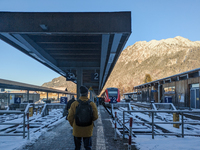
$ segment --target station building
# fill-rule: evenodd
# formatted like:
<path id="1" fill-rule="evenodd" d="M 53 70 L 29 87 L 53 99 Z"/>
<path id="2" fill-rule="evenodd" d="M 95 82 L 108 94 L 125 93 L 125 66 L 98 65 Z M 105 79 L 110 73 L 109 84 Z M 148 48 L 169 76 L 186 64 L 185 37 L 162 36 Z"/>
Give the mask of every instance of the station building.
<path id="1" fill-rule="evenodd" d="M 157 103 L 173 103 L 178 109 L 187 108 L 199 109 L 200 108 L 199 97 L 199 92 L 200 72 L 200 68 L 199 68 L 192 70 L 164 78 L 150 82 L 136 86 L 134 88 L 134 92 L 135 92 L 139 93 L 137 99 L 138 101 L 145 102 L 149 102 L 154 101 Z"/>
<path id="2" fill-rule="evenodd" d="M 26 102 L 27 100 L 27 91 L 23 90 L 17 90 L 13 91 L 4 91 L 0 93 L 0 106 L 4 107 L 2 106 L 6 105 L 7 106 L 10 104 L 14 103 L 14 99 L 16 98 L 20 98 L 21 102 Z M 34 103 L 40 99 L 40 94 L 37 92 L 33 91 L 29 91 L 29 100 L 33 103 Z"/>

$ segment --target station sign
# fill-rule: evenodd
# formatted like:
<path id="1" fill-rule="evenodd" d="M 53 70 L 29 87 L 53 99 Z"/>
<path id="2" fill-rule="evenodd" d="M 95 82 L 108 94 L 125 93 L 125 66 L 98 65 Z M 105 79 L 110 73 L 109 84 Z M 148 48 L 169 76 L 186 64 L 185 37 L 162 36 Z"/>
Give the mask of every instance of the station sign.
<path id="1" fill-rule="evenodd" d="M 19 97 L 15 97 L 14 99 L 14 103 L 17 104 L 21 103 L 21 98 Z"/>
<path id="2" fill-rule="evenodd" d="M 61 97 L 60 99 L 60 103 L 63 104 L 67 104 L 67 102 L 68 98 L 66 97 Z"/>
<path id="3" fill-rule="evenodd" d="M 77 83 L 77 79 L 74 73 L 70 72 L 67 72 L 66 75 L 66 79 L 67 81 L 71 81 L 75 83 Z"/>
<path id="4" fill-rule="evenodd" d="M 99 73 L 95 72 L 97 73 L 92 73 L 91 76 L 91 80 L 94 81 L 99 81 Z"/>

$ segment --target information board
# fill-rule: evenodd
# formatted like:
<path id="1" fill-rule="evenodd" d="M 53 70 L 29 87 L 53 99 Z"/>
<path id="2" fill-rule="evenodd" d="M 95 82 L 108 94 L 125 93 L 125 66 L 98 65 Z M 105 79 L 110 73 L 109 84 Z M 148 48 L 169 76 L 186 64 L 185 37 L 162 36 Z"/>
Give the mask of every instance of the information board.
<path id="1" fill-rule="evenodd" d="M 117 103 L 117 97 L 111 97 L 110 100 L 111 100 L 110 103 Z"/>
<path id="2" fill-rule="evenodd" d="M 17 104 L 21 103 L 21 98 L 17 97 L 14 98 L 14 103 Z"/>

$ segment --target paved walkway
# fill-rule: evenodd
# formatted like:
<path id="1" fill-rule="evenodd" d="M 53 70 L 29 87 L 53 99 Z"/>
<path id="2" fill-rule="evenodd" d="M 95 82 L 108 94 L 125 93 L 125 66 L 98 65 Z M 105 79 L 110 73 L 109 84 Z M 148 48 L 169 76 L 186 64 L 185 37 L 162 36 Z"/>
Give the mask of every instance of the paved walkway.
<path id="1" fill-rule="evenodd" d="M 128 142 L 128 139 L 122 140 L 118 137 L 117 141 L 113 141 L 114 134 L 114 130 L 110 121 L 110 117 L 104 108 L 100 105 L 98 108 L 99 116 L 99 118 L 95 123 L 92 140 L 92 149 L 95 150 L 127 150 L 127 145 L 122 144 Z M 65 121 L 60 124 L 55 128 L 48 132 L 44 134 L 32 145 L 28 145 L 24 148 L 27 150 L 74 150 L 74 142 L 72 132 L 72 128 L 69 124 L 68 121 Z M 136 150 L 134 146 L 132 146 L 132 150 Z M 83 147 L 82 145 L 82 149 L 84 149 Z"/>

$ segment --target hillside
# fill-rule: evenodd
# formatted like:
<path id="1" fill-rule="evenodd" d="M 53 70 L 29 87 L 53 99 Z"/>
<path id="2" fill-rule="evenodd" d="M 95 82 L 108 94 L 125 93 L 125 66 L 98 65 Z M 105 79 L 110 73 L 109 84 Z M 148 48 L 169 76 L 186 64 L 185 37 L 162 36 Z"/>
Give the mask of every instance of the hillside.
<path id="1" fill-rule="evenodd" d="M 193 42 L 188 39 L 178 36 L 174 38 L 164 39 L 159 41 L 153 40 L 149 42 L 143 41 L 136 42 L 134 45 L 129 46 L 123 50 L 103 90 L 108 87 L 116 87 L 120 89 L 121 93 L 126 92 L 131 92 L 133 87 L 137 85 L 143 84 L 144 79 L 146 74 L 150 74 L 153 80 L 155 80 L 190 70 L 200 67 L 199 57 L 200 55 L 200 41 Z M 68 91 L 75 92 L 76 90 L 76 86 L 73 82 L 66 81 L 64 77 L 59 77 L 52 80 L 51 82 L 45 83 L 41 86 L 52 87 L 67 87 Z"/>
<path id="2" fill-rule="evenodd" d="M 144 83 L 145 74 L 150 74 L 153 80 L 161 79 L 162 78 L 183 72 L 194 69 L 200 67 L 199 57 L 200 55 L 200 41 L 193 42 L 183 37 L 177 36 L 177 37 L 159 41 L 153 40 L 149 42 L 143 41 L 137 42 L 133 45 L 128 47 L 124 50 L 122 52 L 108 80 L 106 84 L 104 89 L 107 87 L 119 87 L 121 92 L 131 92 L 133 87 Z"/>
<path id="3" fill-rule="evenodd" d="M 52 81 L 44 83 L 42 86 L 44 87 L 55 88 L 61 90 L 65 90 L 67 88 L 68 91 L 71 92 L 76 93 L 76 84 L 74 84 L 74 83 L 70 81 L 66 81 L 66 78 L 62 76 L 61 76 L 57 78 L 54 78 Z"/>

